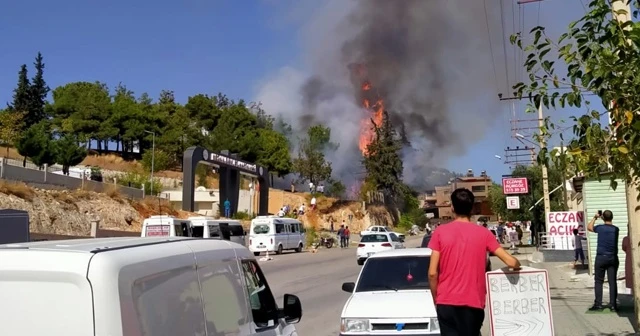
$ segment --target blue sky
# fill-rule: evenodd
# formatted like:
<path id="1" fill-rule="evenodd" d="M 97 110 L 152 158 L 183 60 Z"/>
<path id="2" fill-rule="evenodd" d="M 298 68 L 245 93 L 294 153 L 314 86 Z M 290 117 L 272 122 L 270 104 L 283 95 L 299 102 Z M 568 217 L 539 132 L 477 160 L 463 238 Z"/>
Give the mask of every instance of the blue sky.
<path id="1" fill-rule="evenodd" d="M 213 0 L 153 1 L 149 0 L 100 2 L 73 0 L 54 2 L 43 0 L 6 1 L 0 12 L 0 34 L 4 41 L 0 58 L 0 104 L 9 101 L 16 82 L 19 66 L 24 63 L 31 64 L 38 50 L 43 53 L 46 65 L 45 78 L 51 88 L 73 81 L 102 81 L 113 87 L 121 82 L 137 93 L 147 92 L 154 97 L 163 89 L 172 89 L 181 102 L 192 94 L 223 92 L 231 97 L 252 100 L 261 80 L 285 66 L 302 67 L 301 43 L 298 32 L 305 20 L 287 19 L 292 0 Z M 497 119 L 483 140 L 468 148 L 466 154 L 443 164 L 447 168 L 463 172 L 469 167 L 476 171 L 485 170 L 496 178 L 509 172 L 509 167 L 493 156 L 504 155 L 504 147 L 517 145 L 517 141 L 509 139 L 510 103 L 505 103 L 503 117 Z M 559 35 L 570 22 L 585 13 L 580 0 L 546 0 L 542 2 L 526 5 L 523 13 L 525 31 L 538 24 L 548 27 L 552 34 Z M 499 11 L 490 13 L 490 29 L 500 92 L 506 92 L 505 67 Z M 504 0 L 505 36 L 513 32 L 511 0 Z M 512 85 L 517 68 L 514 64 L 511 46 L 507 46 L 507 59 Z M 551 111 L 553 119 L 564 119 L 581 111 Z M 523 116 L 524 106 L 516 104 L 517 116 L 530 120 L 536 116 Z M 519 8 L 515 5 L 515 25 L 518 26 Z M 488 39 L 487 32 L 478 32 L 480 38 Z M 495 3 L 501 0 L 486 0 Z"/>

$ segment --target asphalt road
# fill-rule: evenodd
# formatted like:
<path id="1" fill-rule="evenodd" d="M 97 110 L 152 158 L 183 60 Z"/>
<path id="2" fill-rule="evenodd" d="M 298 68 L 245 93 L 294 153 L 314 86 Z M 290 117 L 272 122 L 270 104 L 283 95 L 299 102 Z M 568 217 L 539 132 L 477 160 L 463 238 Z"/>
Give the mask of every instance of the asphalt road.
<path id="1" fill-rule="evenodd" d="M 312 336 L 333 336 L 339 334 L 339 322 L 342 309 L 350 295 L 341 290 L 342 283 L 356 280 L 361 268 L 357 265 L 355 256 L 356 248 L 354 244 L 350 249 L 341 249 L 337 247 L 330 249 L 320 248 L 317 253 L 305 252 L 300 253 L 286 252 L 281 255 L 271 255 L 273 260 L 259 262 L 268 280 L 269 284 L 278 303 L 282 306 L 283 295 L 287 293 L 296 295 L 300 298 L 303 308 L 303 318 L 296 326 L 299 335 Z M 406 247 L 416 247 L 421 242 L 422 236 L 407 238 Z M 488 310 L 486 313 L 481 335 L 490 335 L 490 329 L 488 317 Z M 491 257 L 493 270 L 504 267 L 503 263 L 495 257 Z"/>
<path id="2" fill-rule="evenodd" d="M 305 252 L 298 253 L 292 252 L 285 252 L 281 255 L 270 255 L 274 259 L 269 261 L 259 261 L 261 267 L 266 276 L 273 293 L 279 305 L 282 306 L 283 295 L 287 293 L 296 295 L 300 298 L 303 309 L 303 318 L 296 326 L 299 335 L 312 336 L 334 336 L 339 333 L 340 313 L 350 294 L 341 291 L 342 283 L 356 280 L 361 268 L 356 262 L 356 248 L 353 244 L 351 248 L 345 249 L 334 247 L 330 249 L 320 248 L 317 253 Z M 420 243 L 422 236 L 417 237 L 409 237 L 405 243 L 406 247 L 415 247 Z"/>

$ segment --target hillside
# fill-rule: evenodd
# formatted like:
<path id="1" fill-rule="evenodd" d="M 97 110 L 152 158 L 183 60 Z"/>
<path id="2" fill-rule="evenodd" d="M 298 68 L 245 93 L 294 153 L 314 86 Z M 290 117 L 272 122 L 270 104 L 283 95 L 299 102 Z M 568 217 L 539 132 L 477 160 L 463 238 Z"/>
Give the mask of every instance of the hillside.
<path id="1" fill-rule="evenodd" d="M 100 219 L 100 228 L 105 229 L 140 232 L 143 219 L 154 214 L 169 214 L 183 219 L 193 214 L 187 212 L 177 211 L 166 204 L 159 203 L 157 199 L 146 199 L 139 202 L 126 199 L 122 197 L 116 192 L 104 194 L 80 190 L 69 191 L 65 190 L 43 190 L 30 187 L 23 183 L 16 183 L 0 180 L 0 208 L 8 208 L 28 211 L 30 218 L 30 231 L 37 233 L 88 236 L 90 232 L 90 222 L 96 219 Z"/>

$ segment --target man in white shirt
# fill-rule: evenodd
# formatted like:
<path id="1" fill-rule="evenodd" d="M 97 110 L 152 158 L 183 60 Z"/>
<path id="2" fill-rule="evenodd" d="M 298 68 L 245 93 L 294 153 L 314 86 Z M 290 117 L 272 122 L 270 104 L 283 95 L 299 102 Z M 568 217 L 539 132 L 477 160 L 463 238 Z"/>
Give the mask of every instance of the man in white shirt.
<path id="1" fill-rule="evenodd" d="M 311 209 L 314 210 L 315 210 L 316 206 L 316 199 L 314 196 L 311 200 Z"/>
<path id="2" fill-rule="evenodd" d="M 285 216 L 285 212 L 284 208 L 285 207 L 281 208 L 277 215 L 279 216 L 277 217 L 283 217 Z"/>

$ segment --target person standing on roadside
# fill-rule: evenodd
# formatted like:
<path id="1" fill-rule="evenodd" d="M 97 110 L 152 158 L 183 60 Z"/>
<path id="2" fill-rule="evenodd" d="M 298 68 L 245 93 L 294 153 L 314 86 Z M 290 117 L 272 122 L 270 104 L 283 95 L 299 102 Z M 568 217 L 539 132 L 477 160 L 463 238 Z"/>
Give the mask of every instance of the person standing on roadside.
<path id="1" fill-rule="evenodd" d="M 455 220 L 439 227 L 433 233 L 428 246 L 432 251 L 428 273 L 430 287 L 436 309 L 441 335 L 446 336 L 478 336 L 485 318 L 486 290 L 485 270 L 487 252 L 491 252 L 501 260 L 509 267 L 515 270 L 520 270 L 520 262 L 501 247 L 491 232 L 483 227 L 472 223 L 470 219 L 475 200 L 473 193 L 467 189 L 461 188 L 454 191 L 451 195 L 452 210 L 455 215 Z"/>
<path id="2" fill-rule="evenodd" d="M 343 248 L 345 247 L 345 230 L 344 225 L 341 225 L 337 232 L 338 237 L 340 241 L 340 247 Z"/>
<path id="3" fill-rule="evenodd" d="M 350 231 L 348 227 L 349 226 L 346 226 L 344 231 L 345 241 L 345 248 L 348 248 L 350 243 Z"/>
<path id="4" fill-rule="evenodd" d="M 617 273 L 619 265 L 618 252 L 619 228 L 612 224 L 613 214 L 610 210 L 605 210 L 604 212 L 600 211 L 592 218 L 587 227 L 588 231 L 597 233 L 597 248 L 594 269 L 595 287 L 594 285 L 595 297 L 594 304 L 588 311 L 602 311 L 604 308 L 602 304 L 603 288 L 604 278 L 606 273 L 609 285 L 610 302 L 608 308 L 612 311 L 617 311 Z M 595 225 L 595 221 L 601 217 L 605 224 Z"/>
<path id="5" fill-rule="evenodd" d="M 582 236 L 579 235 L 579 230 L 574 228 L 573 232 L 574 236 L 574 265 L 573 263 L 574 269 L 575 268 L 579 258 L 583 267 L 585 264 L 585 258 L 582 243 Z"/>

